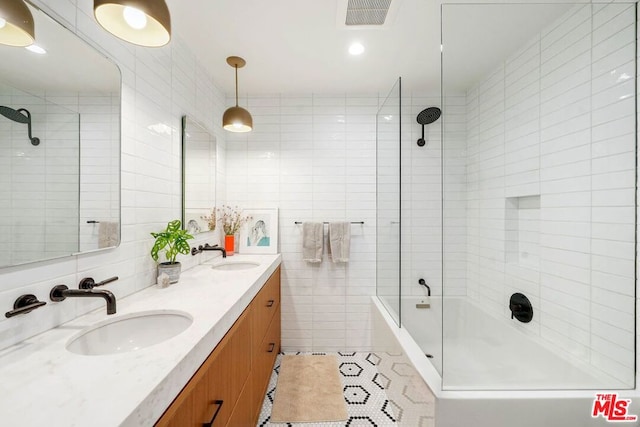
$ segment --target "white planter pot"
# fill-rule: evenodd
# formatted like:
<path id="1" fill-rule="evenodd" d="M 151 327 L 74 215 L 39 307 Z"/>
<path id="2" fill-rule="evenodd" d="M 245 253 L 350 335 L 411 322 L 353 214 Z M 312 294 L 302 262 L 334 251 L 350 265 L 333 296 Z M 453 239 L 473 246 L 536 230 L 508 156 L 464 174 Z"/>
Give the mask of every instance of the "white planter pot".
<path id="1" fill-rule="evenodd" d="M 181 271 L 181 263 L 177 262 L 172 264 L 167 262 L 158 264 L 157 270 L 158 276 L 164 273 L 168 275 L 170 280 L 170 284 L 178 283 Z"/>

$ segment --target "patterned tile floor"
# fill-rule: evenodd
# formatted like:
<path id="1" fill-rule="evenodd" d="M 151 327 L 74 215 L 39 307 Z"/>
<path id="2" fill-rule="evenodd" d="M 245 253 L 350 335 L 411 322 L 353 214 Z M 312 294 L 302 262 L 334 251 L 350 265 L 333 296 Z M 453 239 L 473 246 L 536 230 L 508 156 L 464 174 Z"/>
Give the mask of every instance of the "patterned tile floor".
<path id="1" fill-rule="evenodd" d="M 386 385 L 382 376 L 377 369 L 377 360 L 372 360 L 372 353 L 348 353 L 287 353 L 291 354 L 333 354 L 337 356 L 349 419 L 345 422 L 303 423 L 270 423 L 270 417 L 282 355 L 278 355 L 261 411 L 258 426 L 263 427 L 271 426 L 276 427 L 380 427 L 397 426 L 394 416 L 394 410 L 395 404 L 389 400 L 385 391 Z"/>

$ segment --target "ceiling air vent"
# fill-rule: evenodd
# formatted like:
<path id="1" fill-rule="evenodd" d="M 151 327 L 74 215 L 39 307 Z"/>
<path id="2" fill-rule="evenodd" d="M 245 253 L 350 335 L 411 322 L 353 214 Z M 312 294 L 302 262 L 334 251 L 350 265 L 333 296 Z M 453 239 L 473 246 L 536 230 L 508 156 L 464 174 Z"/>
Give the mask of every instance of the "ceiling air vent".
<path id="1" fill-rule="evenodd" d="M 383 25 L 385 21 L 392 0 L 348 0 L 345 23 L 347 26 L 354 25 Z"/>

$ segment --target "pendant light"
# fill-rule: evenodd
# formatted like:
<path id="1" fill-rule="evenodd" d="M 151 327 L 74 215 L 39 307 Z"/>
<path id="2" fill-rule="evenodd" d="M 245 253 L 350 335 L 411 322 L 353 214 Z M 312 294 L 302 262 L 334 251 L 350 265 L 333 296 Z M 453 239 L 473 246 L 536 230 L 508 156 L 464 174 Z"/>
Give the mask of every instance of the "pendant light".
<path id="1" fill-rule="evenodd" d="M 158 47 L 166 45 L 171 39 L 171 23 L 169 10 L 164 0 L 94 0 L 94 14 L 99 24 L 105 29 L 117 37 L 128 42 L 145 47 Z"/>
<path id="2" fill-rule="evenodd" d="M 25 47 L 34 43 L 34 19 L 27 5 L 21 0 L 2 0 L 0 3 L 0 44 L 19 47 Z"/>
<path id="3" fill-rule="evenodd" d="M 233 132 L 248 132 L 252 130 L 253 126 L 253 120 L 251 114 L 245 109 L 238 106 L 238 76 L 237 69 L 245 66 L 246 62 L 243 58 L 235 56 L 227 57 L 227 63 L 231 66 L 235 68 L 235 89 L 236 105 L 227 109 L 224 113 L 223 118 L 223 129 Z"/>

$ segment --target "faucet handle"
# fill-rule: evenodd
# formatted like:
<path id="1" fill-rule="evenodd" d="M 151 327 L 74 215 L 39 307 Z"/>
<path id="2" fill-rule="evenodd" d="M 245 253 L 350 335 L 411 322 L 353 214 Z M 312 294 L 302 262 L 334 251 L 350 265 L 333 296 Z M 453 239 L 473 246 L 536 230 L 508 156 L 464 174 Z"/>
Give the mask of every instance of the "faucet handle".
<path id="1" fill-rule="evenodd" d="M 112 277 L 96 283 L 93 278 L 89 277 L 84 278 L 80 281 L 79 285 L 79 289 L 92 289 L 95 287 L 102 286 L 117 280 L 120 278 L 118 276 L 114 276 Z"/>

